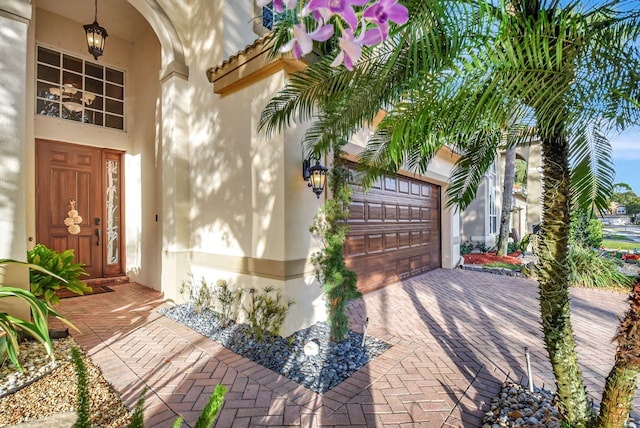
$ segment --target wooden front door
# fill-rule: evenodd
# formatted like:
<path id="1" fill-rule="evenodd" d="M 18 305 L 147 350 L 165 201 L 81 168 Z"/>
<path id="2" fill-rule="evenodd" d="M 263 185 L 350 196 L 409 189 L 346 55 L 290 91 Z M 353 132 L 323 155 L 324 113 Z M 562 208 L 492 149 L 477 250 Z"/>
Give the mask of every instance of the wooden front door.
<path id="1" fill-rule="evenodd" d="M 75 252 L 76 262 L 83 263 L 91 278 L 99 278 L 123 274 L 121 220 L 121 154 L 111 150 L 43 140 L 36 140 L 36 193 L 37 215 L 37 241 L 60 252 L 72 248 Z"/>

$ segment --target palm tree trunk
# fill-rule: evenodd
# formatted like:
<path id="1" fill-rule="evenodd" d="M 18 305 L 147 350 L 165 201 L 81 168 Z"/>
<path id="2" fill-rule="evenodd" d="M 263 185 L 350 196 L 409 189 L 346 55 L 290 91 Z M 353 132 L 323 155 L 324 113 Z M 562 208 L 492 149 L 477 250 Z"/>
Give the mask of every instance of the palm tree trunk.
<path id="1" fill-rule="evenodd" d="M 640 371 L 639 369 L 625 362 L 619 362 L 617 361 L 607 377 L 603 393 L 599 416 L 596 421 L 596 428 L 624 427 L 629 416 L 634 394 L 637 388 L 637 378 Z"/>
<path id="2" fill-rule="evenodd" d="M 630 299 L 630 307 L 620 325 L 616 337 L 618 344 L 614 366 L 607 377 L 603 393 L 599 415 L 596 421 L 596 428 L 624 427 L 629 415 L 637 385 L 637 378 L 640 371 L 640 281 L 637 281 Z"/>
<path id="3" fill-rule="evenodd" d="M 511 219 L 511 211 L 513 195 L 513 188 L 515 173 L 516 147 L 508 148 L 505 153 L 505 166 L 503 183 L 504 183 L 502 199 L 502 204 L 500 222 L 500 227 L 498 239 L 496 246 L 498 256 L 504 256 L 508 251 L 508 236 Z"/>
<path id="4" fill-rule="evenodd" d="M 541 318 L 545 343 L 555 377 L 557 392 L 559 400 L 558 407 L 563 419 L 573 428 L 587 427 L 591 418 L 591 405 L 587 395 L 578 361 L 570 315 L 567 260 L 570 223 L 570 208 L 571 202 L 568 142 L 562 132 L 557 132 L 556 136 L 544 137 L 542 142 L 543 160 L 543 219 L 537 251 Z"/>

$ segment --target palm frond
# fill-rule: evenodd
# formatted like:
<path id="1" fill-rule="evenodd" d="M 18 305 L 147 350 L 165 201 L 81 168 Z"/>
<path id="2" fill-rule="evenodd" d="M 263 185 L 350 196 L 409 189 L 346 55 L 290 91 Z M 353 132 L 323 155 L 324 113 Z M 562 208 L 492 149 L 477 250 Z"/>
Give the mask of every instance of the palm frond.
<path id="1" fill-rule="evenodd" d="M 572 170 L 572 190 L 574 198 L 574 203 L 577 207 L 588 208 L 595 206 L 600 212 L 608 207 L 608 201 L 612 193 L 615 174 L 613 165 L 611 144 L 595 123 L 585 129 L 579 129 L 570 140 L 570 147 Z"/>
<path id="2" fill-rule="evenodd" d="M 502 132 L 489 131 L 487 132 L 481 132 L 471 136 L 467 142 L 467 148 L 465 152 L 461 153 L 461 156 L 454 166 L 447 191 L 447 206 L 458 208 L 464 210 L 475 198 L 478 187 L 485 174 L 495 159 L 497 151 L 502 139 Z"/>

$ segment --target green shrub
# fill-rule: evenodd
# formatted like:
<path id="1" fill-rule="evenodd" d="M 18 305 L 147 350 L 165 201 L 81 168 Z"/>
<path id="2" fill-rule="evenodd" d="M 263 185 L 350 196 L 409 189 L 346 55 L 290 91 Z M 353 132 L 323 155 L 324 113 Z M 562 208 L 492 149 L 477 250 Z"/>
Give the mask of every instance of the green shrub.
<path id="1" fill-rule="evenodd" d="M 51 249 L 42 244 L 37 244 L 32 250 L 28 251 L 28 262 L 32 264 L 37 265 L 56 275 L 55 277 L 41 271 L 32 269 L 30 271 L 30 284 L 31 292 L 37 296 L 43 296 L 46 301 L 52 304 L 59 304 L 59 299 L 55 292 L 63 287 L 74 293 L 81 295 L 87 292 L 91 292 L 92 288 L 88 286 L 78 278 L 89 275 L 84 268 L 84 264 L 80 263 L 72 263 L 74 258 L 74 251 L 70 249 L 62 252 L 61 253 Z"/>
<path id="2" fill-rule="evenodd" d="M 34 338 L 44 346 L 49 357 L 54 360 L 53 346 L 50 339 L 48 327 L 48 317 L 53 316 L 71 327 L 75 329 L 75 326 L 53 310 L 50 304 L 39 299 L 30 291 L 0 283 L 0 298 L 17 298 L 30 306 L 32 321 L 26 321 L 15 317 L 5 312 L 0 312 L 0 329 L 5 333 L 3 354 L 1 359 L 4 361 L 5 352 L 13 364 L 21 371 L 23 370 L 18 357 L 19 349 L 20 331 Z M 48 272 L 40 266 L 8 259 L 0 259 L 0 268 L 10 265 L 21 265 L 44 273 Z M 58 277 L 59 281 L 64 279 Z"/>
<path id="3" fill-rule="evenodd" d="M 478 241 L 475 245 L 475 248 L 481 252 L 482 253 L 488 253 L 491 248 L 487 246 L 487 244 L 486 243 L 482 241 Z"/>
<path id="4" fill-rule="evenodd" d="M 284 322 L 288 308 L 295 302 L 289 299 L 286 303 L 282 303 L 282 296 L 277 292 L 273 298 L 272 292 L 274 291 L 273 287 L 265 287 L 260 294 L 254 289 L 250 289 L 250 303 L 249 307 L 244 307 L 248 322 L 255 337 L 260 342 L 264 341 L 266 332 L 274 336 L 279 335 L 280 328 Z"/>
<path id="5" fill-rule="evenodd" d="M 531 234 L 529 233 L 525 235 L 524 235 L 520 243 L 519 250 L 524 253 L 527 249 L 530 243 L 531 239 Z"/>
<path id="6" fill-rule="evenodd" d="M 192 306 L 196 313 L 200 313 L 203 309 L 212 307 L 213 306 L 215 294 L 210 288 L 204 277 L 201 277 L 199 285 L 194 284 L 193 276 L 190 272 L 188 275 L 188 279 L 181 282 L 179 292 Z"/>
<path id="7" fill-rule="evenodd" d="M 571 212 L 571 217 L 570 240 L 573 245 L 577 245 L 588 248 L 599 248 L 602 244 L 602 223 L 595 216 L 592 210 L 578 209 Z"/>
<path id="8" fill-rule="evenodd" d="M 472 249 L 473 251 L 474 246 L 473 242 L 469 241 L 464 241 L 460 246 L 460 251 L 461 255 L 465 255 L 471 253 Z"/>
<path id="9" fill-rule="evenodd" d="M 514 253 L 520 251 L 521 244 L 518 242 L 509 242 L 508 245 L 507 253 L 509 254 Z"/>
<path id="10" fill-rule="evenodd" d="M 227 326 L 231 320 L 237 319 L 239 303 L 242 297 L 242 289 L 235 290 L 231 289 L 226 281 L 221 279 L 216 282 L 216 286 L 213 291 L 213 293 L 216 299 L 220 309 L 221 321 L 223 328 Z"/>
<path id="11" fill-rule="evenodd" d="M 570 248 L 568 260 L 569 266 L 569 281 L 571 286 L 577 286 L 599 288 L 627 288 L 631 285 L 633 278 L 629 277 L 618 271 L 616 262 L 611 259 L 605 257 L 601 257 L 598 252 L 579 246 L 575 245 Z"/>
<path id="12" fill-rule="evenodd" d="M 74 428 L 91 428 L 91 420 L 89 392 L 86 367 L 80 353 L 77 348 L 72 348 L 72 357 L 74 364 L 77 378 L 78 388 L 77 404 L 76 408 L 77 418 Z M 211 395 L 207 404 L 201 413 L 193 428 L 208 428 L 212 426 L 219 411 L 224 401 L 224 396 L 228 389 L 219 383 Z M 144 396 L 147 390 L 145 387 L 138 400 L 134 410 L 129 428 L 144 428 L 144 416 L 143 412 L 144 404 Z M 183 421 L 183 417 L 178 417 L 172 426 L 175 428 L 180 428 Z"/>

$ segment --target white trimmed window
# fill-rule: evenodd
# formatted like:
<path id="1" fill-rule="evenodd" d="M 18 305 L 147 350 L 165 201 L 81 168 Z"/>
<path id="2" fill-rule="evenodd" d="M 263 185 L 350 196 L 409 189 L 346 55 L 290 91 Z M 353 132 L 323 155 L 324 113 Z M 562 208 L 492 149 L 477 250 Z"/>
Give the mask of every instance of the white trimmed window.
<path id="1" fill-rule="evenodd" d="M 120 130 L 125 130 L 125 72 L 93 62 L 38 45 L 37 49 L 36 80 L 36 114 L 53 117 Z"/>
<path id="2" fill-rule="evenodd" d="M 496 171 L 496 167 L 495 163 L 492 163 L 487 173 L 488 183 L 488 207 L 489 231 L 488 229 L 489 234 L 497 234 L 498 217 L 497 213 L 496 196 L 497 176 Z"/>

